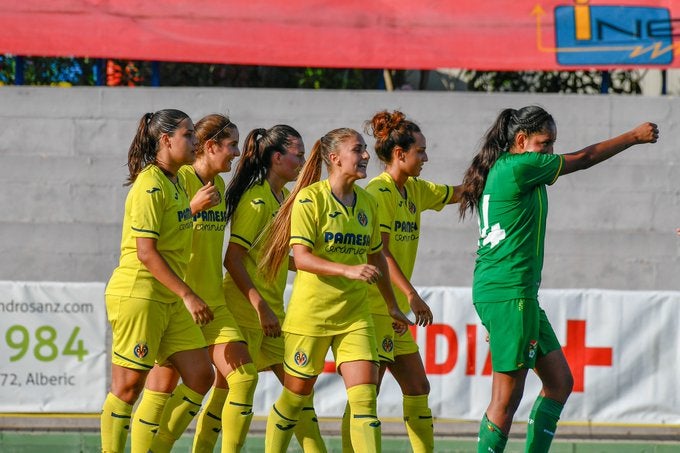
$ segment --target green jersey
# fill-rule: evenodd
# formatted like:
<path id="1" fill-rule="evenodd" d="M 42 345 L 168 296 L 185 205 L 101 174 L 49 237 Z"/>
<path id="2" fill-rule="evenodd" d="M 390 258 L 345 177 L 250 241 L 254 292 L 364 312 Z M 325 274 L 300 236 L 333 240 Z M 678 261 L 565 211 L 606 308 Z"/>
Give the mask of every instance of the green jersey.
<path id="1" fill-rule="evenodd" d="M 480 233 L 473 283 L 473 302 L 495 302 L 521 298 L 537 298 L 543 263 L 545 230 L 548 207 L 546 186 L 555 183 L 563 163 L 563 157 L 558 155 L 528 152 L 520 154 L 503 153 L 490 170 L 478 208 Z"/>
<path id="2" fill-rule="evenodd" d="M 439 211 L 447 204 L 453 194 L 453 187 L 434 183 L 413 177 L 408 178 L 404 186 L 406 195 L 402 196 L 389 173 L 383 172 L 369 182 L 366 189 L 376 200 L 378 204 L 378 214 L 381 233 L 388 233 L 390 238 L 389 243 L 389 250 L 405 277 L 410 280 L 414 268 L 420 234 L 420 222 L 421 212 L 431 209 Z M 379 290 L 375 284 L 368 287 L 368 297 L 371 303 L 371 313 L 387 315 L 387 307 Z M 410 309 L 406 296 L 393 284 L 393 290 L 400 309 L 405 313 L 409 313 Z"/>
<path id="3" fill-rule="evenodd" d="M 360 187 L 354 186 L 355 200 L 353 206 L 345 206 L 333 194 L 328 180 L 322 180 L 299 191 L 292 208 L 290 245 L 302 244 L 310 248 L 313 254 L 328 261 L 350 265 L 367 264 L 367 255 L 379 252 L 382 247 L 375 199 Z M 339 334 L 370 326 L 372 322 L 366 297 L 368 283 L 339 276 L 326 276 L 298 270 L 293 284 L 293 288 L 283 327 L 284 331 L 301 335 L 322 336 Z"/>
<path id="4" fill-rule="evenodd" d="M 220 204 L 200 212 L 193 216 L 193 234 L 192 249 L 189 263 L 186 274 L 185 281 L 189 287 L 211 307 L 224 305 L 224 297 L 222 289 L 222 252 L 226 222 L 226 207 L 224 198 L 225 184 L 221 176 L 216 175 L 213 182 L 215 187 L 220 195 Z M 185 181 L 189 198 L 191 200 L 204 185 L 191 165 L 187 165 L 180 168 L 179 173 Z"/>
<path id="5" fill-rule="evenodd" d="M 107 285 L 106 294 L 127 297 L 155 300 L 168 303 L 178 302 L 180 298 L 156 279 L 137 257 L 136 238 L 151 238 L 157 240 L 156 248 L 176 275 L 184 279 L 191 251 L 193 222 L 184 180 L 179 173 L 175 184 L 156 165 L 150 164 L 141 171 L 130 189 L 126 199 L 122 233 L 120 262 Z"/>
<path id="6" fill-rule="evenodd" d="M 263 233 L 272 221 L 281 206 L 266 179 L 262 184 L 255 184 L 244 192 L 232 217 L 231 224 L 230 242 L 244 247 L 248 252 L 244 259 L 244 266 L 254 286 L 278 318 L 281 323 L 284 317 L 283 297 L 287 279 L 288 265 L 287 259 L 282 265 L 273 283 L 267 282 L 258 270 L 258 263 L 263 241 Z M 245 297 L 236 284 L 231 275 L 227 273 L 224 278 L 224 292 L 228 306 L 241 327 L 245 327 L 253 329 L 261 329 L 258 315 L 249 300 Z M 284 187 L 283 191 L 284 197 L 290 193 Z"/>

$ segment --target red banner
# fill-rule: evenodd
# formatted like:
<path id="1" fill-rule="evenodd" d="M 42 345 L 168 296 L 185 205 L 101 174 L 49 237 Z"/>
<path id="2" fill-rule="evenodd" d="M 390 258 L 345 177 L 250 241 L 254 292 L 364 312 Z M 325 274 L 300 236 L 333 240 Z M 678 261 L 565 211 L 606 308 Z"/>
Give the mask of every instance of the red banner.
<path id="1" fill-rule="evenodd" d="M 428 69 L 450 67 L 486 70 L 559 70 L 584 68 L 679 67 L 680 44 L 675 43 L 676 29 L 680 22 L 680 2 L 639 0 L 543 0 L 539 2 L 510 0 L 419 0 L 364 1 L 354 0 L 204 0 L 200 2 L 181 0 L 148 1 L 128 0 L 23 0 L 3 2 L 0 18 L 0 52 L 18 55 L 67 56 L 285 66 Z"/>

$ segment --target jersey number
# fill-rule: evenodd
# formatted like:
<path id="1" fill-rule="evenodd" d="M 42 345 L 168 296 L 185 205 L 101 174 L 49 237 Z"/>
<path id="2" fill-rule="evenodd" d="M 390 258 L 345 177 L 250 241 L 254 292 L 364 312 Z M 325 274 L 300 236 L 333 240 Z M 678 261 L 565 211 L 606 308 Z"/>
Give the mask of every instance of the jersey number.
<path id="1" fill-rule="evenodd" d="M 505 230 L 501 228 L 500 224 L 496 223 L 489 228 L 489 221 L 488 219 L 490 195 L 483 195 L 482 202 L 482 210 L 480 222 L 480 246 L 488 245 L 492 248 L 502 241 L 506 236 Z"/>

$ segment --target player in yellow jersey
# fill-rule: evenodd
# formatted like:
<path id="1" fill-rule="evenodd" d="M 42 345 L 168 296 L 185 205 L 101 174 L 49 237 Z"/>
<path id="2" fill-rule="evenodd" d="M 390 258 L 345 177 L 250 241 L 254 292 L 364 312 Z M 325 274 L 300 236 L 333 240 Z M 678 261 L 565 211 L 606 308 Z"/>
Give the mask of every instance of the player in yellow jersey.
<path id="1" fill-rule="evenodd" d="M 224 296 L 248 343 L 248 348 L 258 370 L 272 370 L 283 384 L 284 372 L 282 363 L 284 349 L 281 327 L 284 317 L 283 298 L 289 267 L 287 262 L 281 266 L 273 282 L 266 282 L 257 269 L 262 243 L 261 237 L 289 192 L 284 185 L 296 179 L 305 161 L 304 155 L 305 151 L 301 136 L 295 129 L 287 125 L 277 125 L 267 129 L 261 128 L 255 129 L 246 137 L 243 148 L 243 154 L 227 191 L 227 219 L 231 221 L 229 243 L 225 257 L 225 265 L 228 271 L 224 279 Z M 295 434 L 304 451 L 310 453 L 326 451 L 319 429 L 313 405 L 312 396 L 305 405 L 300 421 L 295 428 Z"/>
<path id="2" fill-rule="evenodd" d="M 362 136 L 351 128 L 332 130 L 316 142 L 291 194 L 279 211 L 265 241 L 259 269 L 270 280 L 274 279 L 279 268 L 287 262 L 290 244 L 297 272 L 283 327 L 285 349 L 283 363 L 285 373 L 283 391 L 273 406 L 268 417 L 265 444 L 266 452 L 285 452 L 303 408 L 324 365 L 326 353 L 330 347 L 346 387 L 351 413 L 351 440 L 355 451 L 368 452 L 380 451 L 380 425 L 376 411 L 376 386 L 378 382 L 378 362 L 372 318 L 365 298 L 368 284 L 378 284 L 396 328 L 403 333 L 410 323 L 398 307 L 389 280 L 389 271 L 383 255 L 375 200 L 354 182 L 366 177 L 366 167 L 370 157 Z M 327 164 L 328 178 L 319 182 L 323 163 Z"/>
<path id="3" fill-rule="evenodd" d="M 131 187 L 126 200 L 122 234 L 120 263 L 111 276 L 105 291 L 107 312 L 113 335 L 111 388 L 102 408 L 101 419 L 102 452 L 124 452 L 133 407 L 155 362 L 172 363 L 182 377 L 183 383 L 165 404 L 166 411 L 184 413 L 198 409 L 214 378 L 204 338 L 198 326 L 212 320 L 213 314 L 209 307 L 183 280 L 190 257 L 192 237 L 192 216 L 185 184 L 179 173 L 181 166 L 194 162 L 196 141 L 193 122 L 184 112 L 168 109 L 142 116 L 128 154 L 129 182 Z M 171 429 L 165 416 L 161 422 L 161 429 Z"/>
<path id="4" fill-rule="evenodd" d="M 421 229 L 420 220 L 421 212 L 429 209 L 440 210 L 448 204 L 456 202 L 457 187 L 434 183 L 418 178 L 424 163 L 428 161 L 426 150 L 426 140 L 418 125 L 407 119 L 403 113 L 382 111 L 376 114 L 366 124 L 367 131 L 376 138 L 375 149 L 378 158 L 385 164 L 385 171 L 369 182 L 366 189 L 378 202 L 378 216 L 383 244 L 383 252 L 386 258 L 395 295 L 401 311 L 405 313 L 414 312 L 416 325 L 426 326 L 432 323 L 432 312 L 410 282 L 415 263 Z M 412 448 L 415 453 L 432 452 L 434 448 L 434 436 L 432 415 L 428 402 L 430 387 L 418 347 L 410 331 L 396 337 L 392 328 L 392 322 L 380 293 L 375 286 L 370 286 L 367 295 L 374 319 L 380 364 L 378 388 L 387 368 L 399 384 L 403 394 L 403 415 Z M 348 408 L 343 416 L 343 449 L 350 452 Z"/>
<path id="5" fill-rule="evenodd" d="M 225 183 L 219 173 L 230 171 L 232 160 L 240 154 L 238 148 L 239 134 L 236 125 L 223 115 L 213 114 L 203 118 L 195 125 L 198 142 L 195 162 L 190 166 L 185 166 L 179 171 L 185 178 L 188 194 L 192 197 L 193 231 L 192 253 L 186 276 L 186 282 L 194 287 L 214 312 L 214 320 L 201 327 L 212 358 L 217 371 L 214 388 L 199 418 L 193 448 L 194 452 L 212 452 L 219 433 L 223 431 L 222 452 L 238 452 L 243 445 L 252 417 L 252 399 L 257 379 L 257 374 L 238 326 L 225 303 L 221 285 L 223 276 L 221 256 L 226 225 Z M 163 364 L 152 369 L 133 424 L 133 443 L 140 453 L 149 445 L 165 401 L 177 385 L 178 374 L 170 364 Z M 164 445 L 171 444 L 176 438 L 159 430 L 153 438 L 152 451 L 160 439 L 169 438 Z M 222 430 L 223 425 L 229 429 Z"/>

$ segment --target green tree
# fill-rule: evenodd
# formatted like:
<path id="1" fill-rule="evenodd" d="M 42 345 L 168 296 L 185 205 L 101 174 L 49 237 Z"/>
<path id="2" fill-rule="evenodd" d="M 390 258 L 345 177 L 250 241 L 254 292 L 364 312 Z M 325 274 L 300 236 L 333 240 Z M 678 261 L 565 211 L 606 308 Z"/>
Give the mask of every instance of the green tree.
<path id="1" fill-rule="evenodd" d="M 606 72 L 587 70 L 585 71 L 530 71 L 508 72 L 478 71 L 466 71 L 465 75 L 468 79 L 468 89 L 472 91 L 499 92 L 563 93 L 571 93 L 594 94 L 601 93 L 603 84 L 608 85 L 607 92 L 621 94 L 641 94 L 640 76 L 637 72 L 621 70 Z"/>

